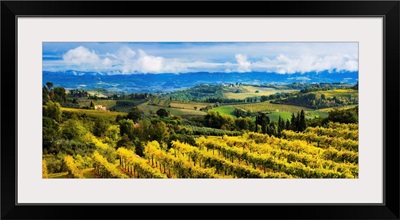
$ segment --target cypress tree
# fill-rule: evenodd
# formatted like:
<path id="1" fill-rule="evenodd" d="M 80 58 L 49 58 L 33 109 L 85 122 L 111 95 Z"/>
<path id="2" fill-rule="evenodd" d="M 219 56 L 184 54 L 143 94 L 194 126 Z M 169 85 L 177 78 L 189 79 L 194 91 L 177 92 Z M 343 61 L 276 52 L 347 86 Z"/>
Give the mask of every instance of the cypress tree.
<path id="1" fill-rule="evenodd" d="M 94 107 L 95 109 L 94 104 L 92 100 L 90 103 L 90 109 L 94 109 Z"/>
<path id="2" fill-rule="evenodd" d="M 306 125 L 305 114 L 303 109 L 302 109 L 300 114 L 299 123 L 299 131 L 303 131 L 305 130 L 307 126 Z"/>
<path id="3" fill-rule="evenodd" d="M 270 122 L 270 120 L 268 116 L 267 117 L 265 113 L 261 113 L 259 120 L 261 127 L 262 133 L 267 133 L 267 127 Z"/>
<path id="4" fill-rule="evenodd" d="M 291 130 L 296 131 L 297 131 L 297 123 L 296 123 L 297 121 L 296 117 L 294 113 L 292 113 L 291 122 Z"/>
<path id="5" fill-rule="evenodd" d="M 279 118 L 278 122 L 279 128 L 281 131 L 285 129 L 285 123 L 283 119 L 279 116 Z"/>
<path id="6" fill-rule="evenodd" d="M 297 112 L 296 123 L 296 131 L 300 131 L 300 112 Z"/>
<path id="7" fill-rule="evenodd" d="M 290 130 L 291 126 L 289 119 L 287 119 L 285 128 L 286 130 Z"/>

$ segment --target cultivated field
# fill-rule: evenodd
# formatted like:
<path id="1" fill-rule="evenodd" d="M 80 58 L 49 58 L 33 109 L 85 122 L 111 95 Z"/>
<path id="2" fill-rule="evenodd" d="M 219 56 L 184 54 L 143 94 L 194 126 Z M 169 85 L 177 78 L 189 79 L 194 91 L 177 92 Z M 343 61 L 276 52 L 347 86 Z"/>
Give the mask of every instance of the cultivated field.
<path id="1" fill-rule="evenodd" d="M 224 94 L 225 96 L 225 98 L 234 99 L 244 99 L 248 97 L 263 96 L 267 96 L 275 94 L 279 92 L 283 92 L 288 93 L 299 91 L 300 90 L 280 90 L 273 88 L 262 87 L 248 86 L 242 86 L 241 88 L 245 90 L 245 92 L 238 93 L 232 92 L 228 92 Z"/>
<path id="2" fill-rule="evenodd" d="M 139 105 L 138 104 L 138 108 L 143 111 L 145 115 L 148 115 L 155 114 L 157 111 L 158 110 L 162 108 L 170 112 L 170 114 L 178 116 L 186 116 L 201 115 L 205 115 L 206 113 L 197 109 L 198 110 L 194 110 L 194 105 L 193 108 L 189 109 L 190 104 L 186 105 L 186 108 L 182 108 L 166 107 L 151 105 L 147 102 Z"/>

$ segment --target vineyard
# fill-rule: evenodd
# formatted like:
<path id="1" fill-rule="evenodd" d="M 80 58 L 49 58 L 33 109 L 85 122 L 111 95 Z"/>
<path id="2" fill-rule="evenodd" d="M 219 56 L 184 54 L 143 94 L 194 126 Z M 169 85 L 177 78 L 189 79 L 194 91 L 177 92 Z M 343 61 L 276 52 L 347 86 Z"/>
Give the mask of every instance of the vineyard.
<path id="1" fill-rule="evenodd" d="M 172 141 L 170 147 L 153 140 L 145 143 L 143 156 L 136 155 L 131 147 L 120 147 L 116 149 L 112 146 L 93 136 L 87 137 L 96 149 L 89 155 L 64 156 L 62 166 L 66 166 L 67 178 L 358 178 L 358 124 L 342 124 L 330 122 L 327 127 L 309 127 L 303 132 L 296 132 L 289 130 L 284 130 L 281 138 L 253 132 L 246 132 L 238 136 L 196 136 L 196 143 L 192 145 L 178 141 Z M 89 177 L 82 171 L 89 168 L 94 170 Z M 52 175 L 47 173 L 47 169 L 43 169 L 43 179 Z M 43 161 L 43 167 L 46 168 L 46 161 L 46 157 Z"/>

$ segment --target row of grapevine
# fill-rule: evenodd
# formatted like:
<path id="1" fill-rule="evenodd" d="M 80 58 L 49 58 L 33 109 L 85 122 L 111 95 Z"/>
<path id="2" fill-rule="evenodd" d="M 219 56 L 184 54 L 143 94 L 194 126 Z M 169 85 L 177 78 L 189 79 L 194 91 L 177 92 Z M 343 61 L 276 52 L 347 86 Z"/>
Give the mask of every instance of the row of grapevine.
<path id="1" fill-rule="evenodd" d="M 285 161 L 289 163 L 294 162 L 300 162 L 309 167 L 314 168 L 320 168 L 332 170 L 337 170 L 340 172 L 344 170 L 350 170 L 354 176 L 358 176 L 358 166 L 352 163 L 356 160 L 358 160 L 358 154 L 353 152 L 345 151 L 351 155 L 345 154 L 334 149 L 328 148 L 331 150 L 329 151 L 322 150 L 322 153 L 313 155 L 308 153 L 291 151 L 285 149 L 281 149 L 280 146 L 272 146 L 268 144 L 259 144 L 241 145 L 241 147 L 237 147 L 237 145 L 233 145 L 228 139 L 224 139 L 225 143 L 221 140 L 214 141 L 201 137 L 197 141 L 200 147 L 205 146 L 209 149 L 217 149 L 221 151 L 229 156 L 233 150 L 236 154 L 239 152 L 243 154 L 248 153 L 265 154 L 269 154 L 278 159 Z M 334 159 L 337 161 L 333 161 L 329 158 L 334 156 L 339 155 L 341 156 Z M 238 157 L 239 162 L 244 158 Z M 252 150 L 248 149 L 247 147 L 251 148 Z"/>
<path id="2" fill-rule="evenodd" d="M 119 155 L 120 159 L 120 164 L 125 171 L 130 175 L 134 177 L 141 178 L 167 178 L 166 174 L 161 173 L 159 169 L 151 167 L 146 161 L 146 160 L 140 157 L 133 153 L 134 152 L 125 148 L 118 148 L 117 153 Z"/>
<path id="3" fill-rule="evenodd" d="M 308 127 L 305 131 L 304 133 L 313 133 L 319 135 L 317 136 L 323 135 L 331 137 L 340 137 L 344 139 L 347 139 L 358 140 L 358 130 L 340 129 L 329 128 L 319 127 Z"/>
<path id="4" fill-rule="evenodd" d="M 68 177 L 71 178 L 84 178 L 82 171 L 78 168 L 74 161 L 73 157 L 69 155 L 68 155 L 64 157 L 64 162 L 67 168 L 68 172 Z"/>
<path id="5" fill-rule="evenodd" d="M 238 136 L 242 134 L 242 132 L 238 131 L 233 131 L 218 129 L 214 128 L 204 127 L 192 126 L 188 125 L 183 127 L 187 128 L 194 132 L 192 133 L 195 135 L 204 135 L 221 136 L 225 135 L 232 136 Z"/>
<path id="6" fill-rule="evenodd" d="M 243 136 L 245 137 L 241 140 L 239 139 L 235 140 L 230 138 L 225 141 L 231 146 L 238 146 L 245 147 L 247 146 L 257 151 L 260 147 L 258 146 L 270 146 L 274 148 L 278 148 L 283 150 L 292 151 L 299 153 L 303 152 L 312 155 L 320 155 L 323 153 L 324 149 L 306 143 L 306 141 L 300 140 L 291 140 L 291 141 L 279 138 L 273 136 L 264 138 L 266 139 L 262 142 L 253 142 L 252 136 L 254 136 L 254 133 L 249 133 Z"/>
<path id="7" fill-rule="evenodd" d="M 357 130 L 358 132 L 359 127 L 358 129 L 358 124 L 352 123 L 346 123 L 348 124 L 344 123 L 330 122 L 328 124 L 328 128 L 343 130 L 347 130 L 345 129 L 352 130 Z"/>
<path id="8" fill-rule="evenodd" d="M 339 150 L 345 149 L 346 150 L 354 151 L 358 152 L 358 141 L 355 140 L 345 139 L 341 137 L 331 137 L 324 135 L 318 135 L 314 133 L 304 133 L 296 132 L 289 130 L 285 130 L 281 132 L 285 138 L 289 140 L 295 141 L 296 140 L 304 140 L 310 143 L 315 142 L 316 143 L 318 147 L 324 148 L 333 147 Z"/>
<path id="9" fill-rule="evenodd" d="M 204 149 L 200 149 L 191 145 L 177 141 L 172 141 L 172 145 L 175 150 L 183 154 L 188 154 L 191 159 L 206 168 L 211 167 L 215 167 L 218 173 L 222 172 L 225 175 L 231 175 L 238 178 L 291 178 L 292 176 L 282 172 L 267 172 L 265 169 L 264 172 L 260 170 L 241 163 L 235 163 L 224 158 L 217 154 L 212 153 Z"/>
<path id="10" fill-rule="evenodd" d="M 157 141 L 153 141 L 148 143 L 145 149 L 145 153 L 147 157 L 150 161 L 161 169 L 170 176 L 175 176 L 178 178 L 230 178 L 227 176 L 217 174 L 215 168 L 202 168 L 197 164 L 191 163 L 188 159 L 190 158 L 180 157 L 175 154 L 162 150 L 159 145 Z"/>
<path id="11" fill-rule="evenodd" d="M 354 164 L 358 164 L 358 153 L 353 151 L 343 150 L 338 150 L 335 148 L 330 147 L 326 149 L 323 156 L 325 160 L 331 160 L 337 162 L 349 162 Z"/>
<path id="12" fill-rule="evenodd" d="M 274 152 L 278 152 L 279 155 L 282 150 L 285 155 L 285 151 L 292 151 L 297 153 L 311 156 L 314 158 L 319 158 L 327 160 L 331 160 L 335 162 L 342 163 L 348 162 L 358 164 L 358 153 L 354 151 L 345 150 L 345 149 L 338 150 L 332 147 L 328 147 L 327 149 L 319 148 L 312 145 L 308 144 L 304 141 L 297 140 L 295 141 L 290 141 L 282 139 L 278 139 L 274 137 L 271 137 L 269 142 L 274 144 L 272 145 L 267 143 L 265 144 L 256 144 L 253 140 L 249 139 L 241 138 L 243 139 L 230 137 L 223 139 L 225 143 L 229 146 L 233 146 L 238 147 L 249 149 L 250 152 L 259 152 L 257 153 L 271 152 L 275 154 Z M 202 137 L 197 140 L 199 141 L 203 140 Z"/>
<path id="13" fill-rule="evenodd" d="M 326 169 L 319 167 L 313 167 L 307 166 L 303 163 L 296 161 L 288 163 L 287 157 L 279 158 L 269 152 L 263 153 L 265 154 L 251 153 L 242 149 L 243 148 L 231 147 L 226 145 L 213 142 L 203 142 L 203 146 L 207 148 L 216 149 L 220 151 L 224 157 L 230 159 L 232 163 L 236 157 L 239 162 L 244 161 L 253 165 L 253 169 L 260 166 L 264 171 L 269 168 L 275 172 L 283 172 L 287 174 L 303 178 L 355 178 L 351 171 L 350 167 L 343 167 L 346 165 L 339 164 L 335 164 L 332 168 L 334 169 Z M 320 162 L 321 163 L 320 167 L 323 163 L 323 160 L 321 160 L 316 162 Z M 308 160 L 313 160 L 312 158 L 308 157 Z M 295 157 L 295 154 L 290 154 Z M 353 170 L 353 172 L 358 170 L 357 169 Z M 325 161 L 328 163 L 330 161 Z"/>
<path id="14" fill-rule="evenodd" d="M 107 159 L 106 159 L 96 151 L 94 151 L 93 156 L 92 155 L 94 164 L 93 162 L 94 167 L 97 172 L 98 175 L 103 178 L 128 178 L 128 176 L 122 173 L 121 172 L 115 165 L 108 162 Z"/>

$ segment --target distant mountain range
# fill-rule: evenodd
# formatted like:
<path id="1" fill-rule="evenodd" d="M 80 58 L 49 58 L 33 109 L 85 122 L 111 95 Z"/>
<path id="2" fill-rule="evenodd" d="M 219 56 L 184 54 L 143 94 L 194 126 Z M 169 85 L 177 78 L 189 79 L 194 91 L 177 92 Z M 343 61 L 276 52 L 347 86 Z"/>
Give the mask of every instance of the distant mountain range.
<path id="1" fill-rule="evenodd" d="M 230 73 L 215 73 L 203 72 L 191 73 L 171 74 L 167 73 L 163 74 L 141 74 L 119 75 L 107 75 L 93 72 L 72 71 L 56 72 L 43 71 L 43 85 L 47 82 L 52 82 L 56 86 L 62 86 L 66 88 L 81 88 L 85 89 L 102 88 L 112 91 L 117 91 L 130 93 L 137 92 L 169 92 L 192 87 L 201 84 L 243 83 L 260 85 L 265 84 L 288 84 L 297 82 L 314 83 L 335 83 L 340 82 L 354 84 L 358 83 L 358 72 L 336 72 L 330 73 L 327 71 L 317 73 L 315 72 L 304 73 L 284 74 L 259 72 L 243 73 L 232 72 Z"/>

